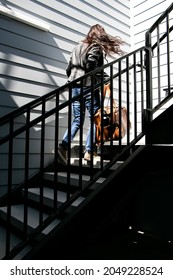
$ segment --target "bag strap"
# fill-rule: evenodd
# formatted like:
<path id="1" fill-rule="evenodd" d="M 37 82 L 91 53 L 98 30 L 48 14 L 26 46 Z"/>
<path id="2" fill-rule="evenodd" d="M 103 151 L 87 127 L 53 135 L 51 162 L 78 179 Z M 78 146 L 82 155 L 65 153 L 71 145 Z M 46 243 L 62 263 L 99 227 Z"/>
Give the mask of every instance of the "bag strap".
<path id="1" fill-rule="evenodd" d="M 106 97 L 110 97 L 111 95 L 110 84 L 105 84 L 104 87 L 103 92 L 103 96 Z"/>
<path id="2" fill-rule="evenodd" d="M 111 95 L 110 84 L 106 84 L 105 83 L 103 92 L 104 100 L 104 107 L 105 107 L 109 106 L 110 108 L 110 97 Z"/>

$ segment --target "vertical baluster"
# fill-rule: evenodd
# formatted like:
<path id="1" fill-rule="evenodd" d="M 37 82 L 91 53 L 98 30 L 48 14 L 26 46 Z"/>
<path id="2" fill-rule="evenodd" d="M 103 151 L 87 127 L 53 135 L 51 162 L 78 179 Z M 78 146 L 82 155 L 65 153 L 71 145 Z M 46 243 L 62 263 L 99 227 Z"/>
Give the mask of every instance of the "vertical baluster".
<path id="1" fill-rule="evenodd" d="M 82 172 L 83 174 L 82 169 L 82 162 L 83 146 L 83 136 L 84 128 L 82 124 L 83 124 L 83 116 L 84 104 L 83 100 L 84 102 L 84 96 L 83 79 L 81 81 L 81 88 L 80 97 L 79 101 L 81 105 L 80 118 L 80 123 L 79 140 L 79 152 L 78 150 L 79 156 L 79 167 L 81 171 L 80 173 L 79 171 L 79 186 L 82 191 Z"/>
<path id="2" fill-rule="evenodd" d="M 42 113 L 41 130 L 41 148 L 40 153 L 41 151 L 40 160 L 40 171 L 41 175 L 40 190 L 40 202 L 39 221 L 39 225 L 42 225 L 43 223 L 43 187 L 44 169 L 44 162 L 45 144 L 45 99 L 43 99 L 42 104 L 42 110 L 41 115 Z"/>
<path id="3" fill-rule="evenodd" d="M 8 181 L 7 198 L 7 221 L 6 238 L 6 256 L 8 257 L 10 254 L 10 250 L 11 240 L 10 235 L 11 237 L 11 197 L 12 185 L 13 167 L 13 162 L 12 164 L 13 158 L 13 134 L 14 120 L 12 116 L 9 121 L 9 141 L 8 166 Z"/>
<path id="4" fill-rule="evenodd" d="M 58 210 L 57 209 L 58 203 L 57 205 L 58 197 L 57 188 L 56 188 L 58 177 L 58 148 L 59 132 L 59 91 L 56 95 L 56 104 L 55 121 L 55 145 L 54 143 L 55 149 L 55 155 L 54 160 L 55 158 L 54 167 L 54 203 L 53 201 L 54 207 L 54 211 Z"/>
<path id="5" fill-rule="evenodd" d="M 69 86 L 69 95 L 68 112 L 68 148 L 67 152 L 68 150 L 67 166 L 68 166 L 67 171 L 67 186 L 70 186 L 71 174 L 71 170 L 70 166 L 71 162 L 71 128 L 72 118 L 71 120 L 72 114 L 72 87 L 76 86 L 74 84 Z M 70 190 L 68 187 L 67 194 L 67 200 L 69 200 L 70 196 Z"/>
<path id="6" fill-rule="evenodd" d="M 29 154 L 30 136 L 30 129 L 29 125 L 30 121 L 30 109 L 31 108 L 27 107 L 26 116 L 26 126 L 25 143 L 25 177 L 24 194 L 24 236 L 25 240 L 27 237 L 27 233 L 28 215 L 28 187 L 29 169 Z"/>
<path id="7" fill-rule="evenodd" d="M 157 25 L 157 70 L 158 74 L 157 72 L 158 76 L 158 103 L 160 103 L 161 99 L 161 82 L 160 75 L 161 77 L 160 72 L 160 40 L 159 35 L 160 37 L 160 33 L 159 22 Z"/>
<path id="8" fill-rule="evenodd" d="M 166 22 L 167 28 L 167 32 L 166 30 L 167 34 L 167 67 L 168 83 L 168 96 L 170 93 L 171 80 L 170 76 L 171 78 L 170 71 L 170 63 L 171 65 L 170 60 L 170 35 L 169 31 L 170 33 L 169 28 L 169 13 L 167 13 Z"/>
<path id="9" fill-rule="evenodd" d="M 126 83 L 127 93 L 126 91 L 127 97 L 127 144 L 129 144 L 130 140 L 130 131 L 129 126 L 130 116 L 129 118 L 130 110 L 130 105 L 129 107 L 130 101 L 130 95 L 129 80 L 129 57 L 127 57 L 126 60 L 126 70 L 127 68 L 126 75 Z"/>
<path id="10" fill-rule="evenodd" d="M 134 53 L 133 58 L 134 69 L 133 73 L 134 77 L 133 79 L 135 80 L 133 82 L 134 86 L 134 136 L 137 137 L 137 79 L 136 64 L 136 53 Z"/>
<path id="11" fill-rule="evenodd" d="M 118 79 L 118 95 L 119 111 L 119 135 L 120 135 L 119 139 L 119 143 L 120 147 L 122 143 L 121 134 L 121 118 L 122 114 L 121 112 L 122 102 L 121 97 L 122 99 L 122 72 L 121 74 L 122 69 L 121 60 L 119 60 L 118 65 L 118 74 L 119 72 Z"/>

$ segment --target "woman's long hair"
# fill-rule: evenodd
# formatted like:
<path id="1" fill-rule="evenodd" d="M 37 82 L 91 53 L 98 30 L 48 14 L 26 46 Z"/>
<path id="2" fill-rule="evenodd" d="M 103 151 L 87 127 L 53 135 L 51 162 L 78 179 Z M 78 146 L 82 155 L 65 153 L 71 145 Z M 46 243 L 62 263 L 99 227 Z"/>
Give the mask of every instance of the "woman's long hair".
<path id="1" fill-rule="evenodd" d="M 109 34 L 107 34 L 105 30 L 101 25 L 97 24 L 91 27 L 88 33 L 83 41 L 84 43 L 88 44 L 87 50 L 93 45 L 95 44 L 100 46 L 105 55 L 109 55 L 111 56 L 113 54 L 123 55 L 124 53 L 124 52 L 120 47 L 120 46 L 125 44 L 125 42 L 119 37 L 115 37 Z"/>

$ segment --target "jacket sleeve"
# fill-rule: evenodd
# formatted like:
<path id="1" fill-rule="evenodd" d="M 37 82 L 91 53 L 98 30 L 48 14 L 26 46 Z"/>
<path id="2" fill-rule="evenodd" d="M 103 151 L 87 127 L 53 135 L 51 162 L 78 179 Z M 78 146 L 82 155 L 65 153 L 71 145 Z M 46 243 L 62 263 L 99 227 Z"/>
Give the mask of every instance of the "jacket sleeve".
<path id="1" fill-rule="evenodd" d="M 98 66 L 99 68 L 99 62 L 102 55 L 102 51 L 99 46 L 94 46 L 87 52 L 86 65 L 86 73 L 96 69 Z"/>
<path id="2" fill-rule="evenodd" d="M 87 54 L 86 69 L 86 73 L 94 70 L 98 67 L 102 66 L 104 64 L 103 57 L 103 53 L 100 47 L 96 45 L 89 50 Z M 99 71 L 96 75 L 96 79 L 99 83 L 101 81 L 101 77 L 102 73 L 100 72 Z M 105 72 L 103 72 L 103 78 L 104 80 L 109 78 L 109 75 Z"/>
<path id="3" fill-rule="evenodd" d="M 71 57 L 67 66 L 66 71 L 67 77 L 69 77 L 71 73 L 72 64 L 71 59 L 72 61 Z"/>

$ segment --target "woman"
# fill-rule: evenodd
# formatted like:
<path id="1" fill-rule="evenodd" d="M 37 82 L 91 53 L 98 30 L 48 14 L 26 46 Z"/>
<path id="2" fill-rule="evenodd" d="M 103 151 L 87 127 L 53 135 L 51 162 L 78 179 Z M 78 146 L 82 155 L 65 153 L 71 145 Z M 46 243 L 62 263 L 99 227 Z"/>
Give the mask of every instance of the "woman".
<path id="1" fill-rule="evenodd" d="M 68 82 L 74 81 L 76 79 L 91 71 L 96 69 L 104 64 L 104 59 L 108 55 L 117 54 L 122 56 L 123 52 L 119 46 L 125 43 L 118 37 L 114 37 L 106 33 L 105 29 L 101 25 L 97 24 L 91 27 L 89 31 L 84 40 L 79 43 L 73 50 L 70 59 L 66 72 L 68 77 Z M 91 113 L 91 93 L 84 97 L 83 102 L 82 124 L 83 126 L 85 115 L 85 109 L 86 107 L 89 113 L 90 120 L 93 119 L 93 116 L 100 107 L 100 103 L 99 90 L 95 90 L 93 98 L 93 109 Z M 73 102 L 73 111 L 74 117 L 71 126 L 71 141 L 73 140 L 81 125 L 80 115 L 81 109 L 81 104 L 79 100 Z M 86 141 L 84 159 L 91 162 L 91 152 L 93 155 L 93 157 L 97 157 L 95 141 L 91 141 L 91 124 L 90 126 Z M 62 142 L 59 146 L 58 153 L 62 161 L 66 164 L 67 162 L 68 136 L 68 128 L 64 135 Z M 74 85 L 72 89 L 72 97 L 78 96 L 81 91 L 80 83 L 79 82 Z M 84 90 L 91 86 L 91 81 L 89 76 L 83 83 Z M 95 78 L 98 83 L 100 78 L 101 73 L 98 73 Z M 109 76 L 105 73 L 104 74 L 104 78 Z M 95 132 L 95 126 L 93 131 Z"/>

